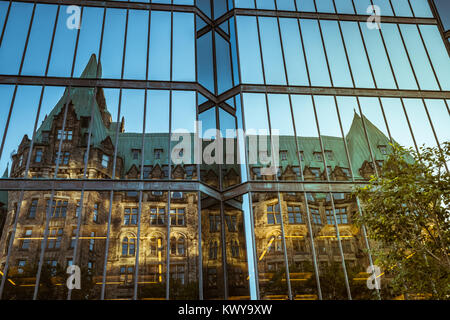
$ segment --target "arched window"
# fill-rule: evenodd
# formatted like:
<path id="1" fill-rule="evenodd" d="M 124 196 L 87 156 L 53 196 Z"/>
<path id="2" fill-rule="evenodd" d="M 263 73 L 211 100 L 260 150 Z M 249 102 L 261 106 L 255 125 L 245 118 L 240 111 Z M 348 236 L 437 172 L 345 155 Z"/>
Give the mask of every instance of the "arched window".
<path id="1" fill-rule="evenodd" d="M 215 260 L 217 259 L 218 245 L 217 241 L 211 241 L 209 247 L 209 259 L 211 260 Z"/>
<path id="2" fill-rule="evenodd" d="M 233 258 L 235 258 L 239 257 L 239 245 L 237 241 L 238 240 L 231 240 L 231 254 Z"/>
<path id="3" fill-rule="evenodd" d="M 156 257 L 160 255 L 161 257 L 163 254 L 164 246 L 162 237 L 161 237 L 154 236 L 150 238 L 150 255 Z"/>
<path id="4" fill-rule="evenodd" d="M 185 240 L 184 236 L 180 236 L 177 241 L 177 251 L 178 255 L 183 256 L 185 255 Z"/>
<path id="5" fill-rule="evenodd" d="M 176 255 L 181 256 L 185 255 L 185 239 L 183 235 L 180 235 L 178 238 L 174 237 L 175 236 L 171 237 L 170 242 L 170 252 L 172 255 Z"/>
<path id="6" fill-rule="evenodd" d="M 170 240 L 170 254 L 175 255 L 177 254 L 176 249 L 176 243 L 177 241 L 175 237 L 171 237 Z"/>
<path id="7" fill-rule="evenodd" d="M 122 256 L 134 256 L 135 254 L 135 239 L 126 237 L 124 237 L 122 241 Z"/>

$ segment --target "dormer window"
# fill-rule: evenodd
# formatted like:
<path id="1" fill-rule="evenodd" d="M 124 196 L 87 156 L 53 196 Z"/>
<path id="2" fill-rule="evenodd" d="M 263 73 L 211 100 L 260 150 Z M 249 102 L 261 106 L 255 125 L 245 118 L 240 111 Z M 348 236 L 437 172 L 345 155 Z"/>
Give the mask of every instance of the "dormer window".
<path id="1" fill-rule="evenodd" d="M 387 146 L 385 145 L 379 145 L 378 148 L 381 154 L 386 155 L 387 155 Z"/>
<path id="2" fill-rule="evenodd" d="M 332 161 L 334 160 L 333 152 L 329 150 L 325 150 L 325 152 L 324 152 L 326 156 L 327 160 Z"/>
<path id="3" fill-rule="evenodd" d="M 73 136 L 73 131 L 71 130 L 67 130 L 61 131 L 63 130 L 58 130 L 58 134 L 57 139 L 60 140 L 62 139 L 63 140 L 71 141 Z"/>
<path id="4" fill-rule="evenodd" d="M 34 162 L 37 163 L 41 163 L 43 154 L 43 150 L 41 149 L 37 149 L 35 155 L 35 157 Z"/>
<path id="5" fill-rule="evenodd" d="M 280 151 L 280 157 L 282 161 L 288 160 L 287 159 L 288 151 L 284 150 L 282 151 Z"/>
<path id="6" fill-rule="evenodd" d="M 104 154 L 103 153 L 102 158 L 101 164 L 103 168 L 108 168 L 109 164 L 110 157 L 108 155 Z"/>
<path id="7" fill-rule="evenodd" d="M 47 132 L 43 132 L 42 135 L 42 142 L 44 143 L 48 143 L 49 139 L 49 133 Z"/>
<path id="8" fill-rule="evenodd" d="M 314 155 L 314 160 L 317 161 L 323 161 L 322 154 L 320 152 L 316 152 L 312 155 Z"/>
<path id="9" fill-rule="evenodd" d="M 304 152 L 302 151 L 299 152 L 300 161 L 304 161 Z"/>
<path id="10" fill-rule="evenodd" d="M 133 160 L 138 160 L 140 156 L 141 150 L 139 149 L 132 149 L 132 154 Z"/>
<path id="11" fill-rule="evenodd" d="M 161 159 L 161 156 L 163 152 L 163 149 L 154 149 L 154 158 L 157 159 Z"/>

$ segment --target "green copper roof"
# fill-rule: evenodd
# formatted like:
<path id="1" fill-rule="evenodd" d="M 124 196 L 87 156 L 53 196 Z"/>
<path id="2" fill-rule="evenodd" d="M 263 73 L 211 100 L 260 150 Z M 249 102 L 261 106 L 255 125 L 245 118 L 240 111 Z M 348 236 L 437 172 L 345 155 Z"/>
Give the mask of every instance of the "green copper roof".
<path id="1" fill-rule="evenodd" d="M 70 95 L 67 88 L 63 96 L 43 122 L 38 130 L 36 139 L 39 143 L 42 138 L 42 132 L 51 130 L 53 120 L 63 109 L 66 102 L 72 102 L 77 118 L 90 117 L 92 103 L 94 107 L 93 132 L 92 143 L 94 147 L 99 147 L 104 140 L 109 137 L 114 145 L 117 126 L 122 126 L 123 123 L 111 122 L 111 116 L 107 110 L 102 89 L 100 88 L 97 96 L 93 98 L 94 88 L 71 88 Z M 304 158 L 301 165 L 323 170 L 323 161 L 315 157 L 315 153 L 321 153 L 320 140 L 316 137 L 307 137 L 279 136 L 279 151 L 287 151 L 287 160 L 280 159 L 280 165 L 284 171 L 288 165 L 299 166 L 295 138 Z M 355 177 L 359 176 L 359 169 L 365 161 L 371 159 L 367 144 L 361 117 L 355 112 L 351 127 L 345 138 L 347 143 L 353 170 Z M 144 143 L 145 153 L 144 165 L 167 164 L 168 154 L 168 133 L 153 133 L 145 135 Z M 118 154 L 124 161 L 124 168 L 122 175 L 126 174 L 133 165 L 139 167 L 142 158 L 134 159 L 132 149 L 142 149 L 142 133 L 124 133 L 119 127 L 118 148 Z M 342 137 L 322 136 L 323 147 L 325 151 L 331 151 L 331 156 L 326 158 L 327 165 L 333 169 L 336 167 L 349 168 L 344 142 Z M 373 154 L 376 160 L 382 160 L 386 157 L 380 152 L 378 145 L 388 146 L 390 140 L 364 116 L 364 120 Z M 83 78 L 96 78 L 97 66 L 96 58 L 93 54 L 81 76 Z M 153 149 L 164 149 L 160 160 L 154 158 Z M 88 129 L 83 129 L 81 133 L 86 133 Z M 100 76 L 101 74 L 101 66 L 98 66 Z M 172 142 L 172 147 L 178 143 Z M 191 143 L 191 149 L 195 145 Z"/>

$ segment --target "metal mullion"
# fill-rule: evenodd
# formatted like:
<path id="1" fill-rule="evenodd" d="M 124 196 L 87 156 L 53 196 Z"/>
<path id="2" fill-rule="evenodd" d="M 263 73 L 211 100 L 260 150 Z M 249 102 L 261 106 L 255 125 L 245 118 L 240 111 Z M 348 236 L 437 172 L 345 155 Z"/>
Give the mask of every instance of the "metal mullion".
<path id="1" fill-rule="evenodd" d="M 280 193 L 277 191 L 278 204 L 280 209 L 281 229 L 282 242 L 283 246 L 286 277 L 287 281 L 287 285 L 289 300 L 292 300 L 292 292 L 290 280 L 290 276 L 286 246 L 283 219 L 283 212 L 281 202 Z M 261 36 L 260 28 L 259 23 L 259 16 L 256 16 L 256 22 L 258 38 L 260 53 L 262 69 L 262 73 L 264 85 L 267 85 L 265 73 L 264 61 L 262 49 Z M 268 117 L 269 134 L 271 142 L 271 152 L 272 162 L 274 162 L 273 147 L 272 135 L 271 128 L 269 107 L 268 98 L 268 94 L 266 90 L 265 94 L 265 98 L 266 110 Z M 275 180 L 277 180 L 277 174 L 279 169 L 277 165 L 275 175 Z M 256 0 L 255 0 L 255 8 L 256 6 Z"/>
<path id="2" fill-rule="evenodd" d="M 445 34 L 445 29 L 444 31 L 442 20 L 436 7 L 434 1 L 430 0 L 428 0 L 428 4 L 432 13 L 434 17 L 437 22 L 438 28 L 440 32 L 442 40 L 443 41 L 447 51 L 447 52 L 450 57 L 450 44 L 448 39 L 446 39 Z"/>
<path id="3" fill-rule="evenodd" d="M 138 225 L 136 247 L 136 251 L 134 275 L 134 287 L 133 300 L 138 300 L 138 290 L 139 264 L 140 240 L 141 226 L 142 204 L 142 198 L 143 194 L 142 190 L 139 190 L 139 196 L 138 219 Z M 143 180 L 144 178 L 143 172 L 144 174 L 145 144 L 146 125 L 147 109 L 147 89 L 144 89 L 144 105 L 143 124 L 141 146 L 141 156 L 140 179 Z M 148 81 L 149 61 L 150 40 L 151 18 L 151 10 L 149 10 L 148 13 L 147 46 L 146 57 L 146 73 L 145 80 Z"/>
<path id="4" fill-rule="evenodd" d="M 56 189 L 52 188 L 50 198 L 48 203 L 46 215 L 45 220 L 45 227 L 44 232 L 43 239 L 41 243 L 41 251 L 39 261 L 38 270 L 36 275 L 36 279 L 33 296 L 33 300 L 37 300 L 38 296 L 38 292 L 40 283 L 40 278 L 42 270 L 42 266 L 44 262 L 44 256 L 48 238 L 49 227 L 51 216 L 53 213 L 53 205 L 55 190 Z M 67 100 L 65 103 L 63 121 L 56 160 L 56 163 L 54 171 L 54 179 L 57 179 L 57 175 L 58 173 L 61 156 L 62 143 L 65 138 L 65 133 L 64 133 L 66 126 L 67 116 L 70 99 L 71 91 L 72 86 L 69 86 L 67 92 Z M 72 64 L 71 73 L 71 77 L 73 77 L 77 52 L 78 48 L 79 41 L 80 29 L 78 29 Z M 83 12 L 84 7 L 82 7 L 80 17 L 80 26 L 82 22 Z M 30 23 L 30 28 L 28 32 L 29 34 L 32 27 Z"/>
<path id="5" fill-rule="evenodd" d="M 345 261 L 345 257 L 343 252 L 339 230 L 336 217 L 333 196 L 331 192 L 329 194 L 331 198 L 334 218 L 335 220 L 335 227 L 339 246 L 341 258 L 344 274 L 345 283 L 349 300 L 352 300 L 351 294 L 346 267 Z M 324 165 L 324 170 L 327 181 L 331 181 L 328 172 L 328 168 L 326 162 L 325 153 L 322 138 L 320 131 L 320 127 L 319 123 L 316 109 L 314 95 L 312 98 L 313 102 L 313 106 L 319 137 Z M 319 17 L 318 20 L 318 24 L 321 40 L 322 46 L 324 51 L 327 67 L 328 73 L 330 78 L 331 86 L 334 87 L 334 82 L 332 77 L 331 72 L 328 55 L 326 49 Z M 337 107 L 337 99 L 335 95 L 333 95 L 336 109 Z M 314 0 L 314 5 L 317 12 L 317 7 L 316 0 Z"/>
<path id="6" fill-rule="evenodd" d="M 255 237 L 254 214 L 252 204 L 252 193 L 250 192 L 248 193 L 249 201 L 249 216 L 250 226 L 247 226 L 252 240 L 251 246 L 251 250 L 253 261 L 255 279 L 254 279 L 256 299 L 260 299 L 259 276 L 257 254 L 256 244 Z M 244 146 L 244 158 L 246 170 L 247 177 L 246 178 L 247 181 L 251 179 L 250 174 L 250 168 L 248 162 L 248 156 L 247 152 L 248 148 L 245 130 L 246 129 L 244 111 L 243 94 L 242 87 L 239 85 L 239 95 L 241 111 L 242 126 Z M 235 34 L 236 50 L 236 61 L 238 70 L 239 84 L 242 83 L 242 79 L 240 62 L 239 47 L 238 37 L 237 20 L 236 15 L 234 10 L 233 13 Z M 235 9 L 235 0 L 233 0 L 233 6 Z M 237 132 L 237 142 L 239 136 L 239 132 Z M 237 112 L 237 104 L 235 104 L 236 110 Z M 236 121 L 239 116 L 238 114 L 236 117 Z M 249 284 L 249 291 L 250 289 L 250 282 Z M 242 177 L 241 180 L 242 183 Z M 245 216 L 244 219 L 245 222 Z"/>
<path id="7" fill-rule="evenodd" d="M 168 199 L 167 222 L 166 249 L 167 247 L 166 254 L 166 297 L 165 295 L 166 300 L 170 300 L 170 246 L 171 218 L 170 214 L 171 208 L 171 190 L 169 186 L 168 191 Z M 172 108 L 173 98 L 172 100 L 173 91 L 170 87 L 169 98 L 169 125 L 168 148 L 168 179 L 172 181 L 172 170 L 171 147 L 172 122 L 173 112 Z M 173 10 L 171 10 L 171 27 L 170 50 L 170 83 L 173 79 Z"/>
<path id="8" fill-rule="evenodd" d="M 83 175 L 83 179 L 87 179 L 87 172 L 89 160 L 91 140 L 93 125 L 94 111 L 95 103 L 94 103 L 98 88 L 94 86 L 93 93 L 90 105 L 91 105 L 91 110 L 88 134 L 87 148 L 85 152 L 84 163 Z M 80 209 L 79 214 L 77 218 L 77 226 L 75 238 L 75 243 L 73 251 L 73 256 L 72 260 L 74 265 L 77 265 L 78 252 L 79 240 L 81 232 L 81 221 L 83 216 L 84 202 L 84 197 L 85 189 L 84 191 L 84 184 L 80 196 Z M 106 12 L 106 7 L 104 7 L 103 12 L 101 33 L 99 47 L 99 52 L 98 61 L 96 69 L 96 78 L 98 78 L 100 70 L 100 63 L 102 52 L 102 48 L 104 32 L 104 28 Z M 68 293 L 67 300 L 71 300 L 72 289 L 70 287 Z"/>
<path id="9" fill-rule="evenodd" d="M 367 142 L 370 155 L 376 176 L 379 176 L 377 167 L 372 149 L 369 138 L 362 111 L 360 104 L 359 97 L 356 97 L 359 111 L 360 111 L 362 124 L 364 132 Z M 379 89 L 374 75 L 372 64 L 369 57 L 367 48 L 362 31 L 361 27 L 359 22 L 356 22 L 360 35 L 361 40 L 364 48 L 365 53 L 365 57 L 366 57 L 375 89 Z M 356 11 L 355 5 L 353 1 L 353 6 L 356 13 Z"/>
<path id="10" fill-rule="evenodd" d="M 333 195 L 331 191 L 327 191 L 331 199 L 332 203 L 333 214 L 335 222 L 335 228 L 339 246 L 341 256 L 341 260 L 344 274 L 345 285 L 347 290 L 348 300 L 352 300 L 350 287 L 349 285 L 347 272 L 342 248 L 340 239 L 340 235 L 337 223 L 336 215 L 334 206 Z M 328 172 L 328 169 L 324 152 L 324 147 L 322 139 L 322 136 L 320 132 L 320 128 L 316 109 L 314 96 L 312 97 L 312 101 L 316 124 L 318 132 L 319 141 L 321 149 L 323 165 L 324 165 L 324 172 L 328 183 L 330 180 Z"/>
<path id="11" fill-rule="evenodd" d="M 204 300 L 203 289 L 203 268 L 202 235 L 202 223 L 201 200 L 201 193 L 199 190 L 197 193 L 197 221 L 198 249 L 198 280 L 199 300 Z M 196 88 L 195 92 L 196 106 L 196 117 L 197 125 L 195 129 L 197 134 L 194 133 L 194 138 L 200 140 L 201 133 L 198 126 L 199 120 L 199 102 L 198 97 L 200 93 Z M 198 82 L 198 54 L 197 37 L 194 42 L 195 50 L 195 82 Z M 200 163 L 196 163 L 197 181 L 200 181 Z M 198 150 L 194 150 L 194 159 L 197 159 L 198 153 L 202 151 L 200 145 Z M 195 14 L 194 19 L 194 26 L 195 32 L 197 29 L 197 17 Z M 197 0 L 195 0 L 194 5 L 195 5 Z M 202 158 L 202 155 L 199 156 Z"/>
<path id="12" fill-rule="evenodd" d="M 336 217 L 333 196 L 333 195 L 330 191 L 329 193 L 332 203 L 333 214 L 334 216 L 336 233 L 340 252 L 344 275 L 345 283 L 349 300 L 352 300 L 351 292 L 349 284 L 347 271 L 345 261 L 345 257 L 343 252 L 339 230 Z M 317 128 L 318 128 L 319 139 L 321 147 L 323 160 L 324 164 L 324 170 L 327 181 L 331 181 L 328 172 L 328 168 L 326 162 L 325 153 L 322 138 L 320 131 L 320 127 L 316 110 L 315 101 L 313 96 L 313 105 Z M 326 62 L 332 88 L 334 87 L 334 83 L 330 67 L 329 60 L 323 36 L 323 32 L 321 26 L 319 16 L 318 19 L 318 23 L 319 29 L 322 45 L 324 51 Z M 333 95 L 336 109 L 337 109 L 337 100 L 336 95 Z M 315 0 L 314 1 L 315 8 L 317 12 L 317 5 Z"/>
<path id="13" fill-rule="evenodd" d="M 5 22 L 4 20 L 2 31 L 0 37 L 0 46 L 1 46 L 5 32 L 5 31 L 9 17 L 11 5 L 12 5 L 12 0 L 10 0 L 9 3 L 7 11 L 5 17 Z"/>
<path id="14" fill-rule="evenodd" d="M 314 238 L 311 221 L 311 216 L 306 191 L 304 191 L 305 204 L 307 216 L 308 224 L 308 230 L 310 234 L 311 247 L 313 260 L 313 263 L 318 291 L 319 300 L 323 299 L 320 281 L 319 269 L 317 261 L 317 256 L 315 250 Z M 297 21 L 302 49 L 307 76 L 309 86 L 311 86 L 311 78 L 308 64 L 307 60 L 305 47 L 303 39 L 303 35 L 299 18 Z M 310 92 L 310 97 L 313 102 L 314 100 L 312 94 Z M 303 171 L 301 172 L 303 178 L 302 181 L 304 181 Z M 292 118 L 293 116 L 293 109 L 292 112 Z M 294 127 L 295 129 L 295 122 Z"/>
<path id="15" fill-rule="evenodd" d="M 399 90 L 398 80 L 397 79 L 392 63 L 389 52 L 387 48 L 383 34 L 381 31 L 381 27 L 378 31 L 380 35 L 386 55 L 395 84 L 396 89 Z M 389 127 L 384 110 L 383 103 L 381 99 L 381 97 L 377 96 L 380 106 L 381 110 L 386 126 L 389 137 L 390 138 L 392 144 L 393 140 L 390 131 Z M 395 16 L 395 11 L 392 5 L 391 0 L 389 0 L 389 2 L 391 9 Z M 373 0 L 370 0 L 372 5 L 374 5 Z"/>
<path id="16" fill-rule="evenodd" d="M 225 224 L 224 209 L 223 200 L 220 200 L 220 208 L 221 230 L 221 237 L 222 259 L 223 278 L 224 288 L 224 299 L 227 300 L 228 298 L 228 273 L 227 266 L 228 266 L 227 262 L 226 241 L 225 228 Z M 219 107 L 215 106 L 216 131 L 218 135 L 217 140 L 221 134 L 220 128 L 219 113 Z M 219 172 L 218 176 L 219 180 L 219 190 L 223 190 L 222 168 L 222 164 L 218 163 Z"/>
<path id="17" fill-rule="evenodd" d="M 343 140 L 350 171 L 351 175 L 352 182 L 355 182 L 354 174 L 351 159 L 349 153 L 347 142 L 344 134 L 339 108 L 337 100 L 335 95 L 335 102 L 336 110 L 338 117 L 339 124 Z M 347 63 L 351 77 L 353 87 L 356 87 L 353 72 L 350 63 L 347 48 L 344 39 L 341 25 L 339 20 L 337 23 L 346 58 Z M 371 250 L 367 235 L 366 229 L 364 223 L 361 227 L 363 232 L 363 236 L 365 240 L 366 247 L 368 251 L 369 263 L 373 270 L 373 263 Z M 362 214 L 358 198 L 356 198 L 359 212 L 361 217 Z M 381 300 L 381 296 L 378 288 L 376 288 L 378 299 Z M 384 111 L 381 103 L 381 99 L 378 97 L 382 111 L 384 117 Z M 335 0 L 333 0 L 333 5 L 336 12 L 337 12 Z M 389 127 L 388 129 L 389 136 L 390 136 Z M 362 112 L 360 116 L 363 116 Z"/>
<path id="18" fill-rule="evenodd" d="M 24 190 L 20 190 L 19 199 L 17 206 L 17 210 L 13 224 L 13 229 L 11 233 L 10 241 L 7 245 L 8 245 L 8 249 L 5 264 L 3 271 L 3 275 L 2 280 L 0 286 L 0 300 L 3 293 L 4 285 L 7 275 L 9 267 L 9 261 L 15 236 L 17 229 L 18 218 L 20 214 L 20 210 L 23 202 Z M 24 174 L 24 178 L 27 179 L 28 177 L 29 170 L 37 126 L 41 108 L 45 86 L 45 85 L 41 87 L 41 92 L 37 111 L 34 125 L 33 129 L 33 133 L 28 152 L 27 160 Z M 55 20 L 51 42 L 49 50 L 45 72 L 45 76 L 47 75 L 51 54 L 52 54 L 53 42 L 59 13 L 60 5 L 58 4 L 57 12 L 55 16 Z M 4 25 L 2 30 L 2 34 L 0 37 L 0 44 L 1 44 L 8 19 L 11 5 L 11 1 L 10 1 L 7 12 Z M 23 62 L 22 61 L 19 73 L 20 73 L 23 66 Z M 24 51 L 22 58 L 23 60 L 25 56 L 25 52 Z M 4 136 L 6 139 L 6 131 Z M 30 27 L 29 33 L 31 29 L 31 22 Z M 33 10 L 33 17 L 34 15 L 34 8 Z M 15 88 L 17 89 L 17 84 Z M 11 105 L 12 110 L 13 105 Z M 27 43 L 28 45 L 28 38 Z"/>
<path id="19" fill-rule="evenodd" d="M 101 300 L 105 299 L 106 282 L 107 264 L 110 236 L 111 223 L 112 213 L 112 207 L 114 194 L 114 190 L 110 190 L 110 198 L 108 219 L 107 232 L 104 261 L 102 280 L 101 295 Z M 121 110 L 122 96 L 122 88 L 120 88 L 119 95 L 118 109 L 117 118 L 117 122 L 115 136 L 114 151 L 112 173 L 112 180 L 114 180 L 116 175 L 117 155 L 118 150 L 119 128 Z M 127 40 L 128 24 L 129 14 L 129 10 L 127 7 L 126 13 L 126 17 L 124 35 L 124 45 L 122 55 L 121 78 L 123 80 L 126 52 Z"/>
<path id="20" fill-rule="evenodd" d="M 315 272 L 315 276 L 319 299 L 322 300 L 322 295 L 318 270 L 317 265 L 317 261 L 314 244 L 313 237 L 310 215 L 309 210 L 309 206 L 307 200 L 307 195 L 304 190 L 303 194 L 305 201 L 305 208 L 307 212 L 308 230 L 310 234 L 310 238 L 312 250 L 312 256 Z M 303 168 L 301 160 L 299 144 L 298 142 L 296 128 L 294 115 L 293 111 L 291 94 L 288 94 L 289 103 L 291 115 L 291 119 L 293 127 L 295 139 L 296 149 L 296 155 L 299 165 L 300 177 L 302 181 L 304 181 Z M 277 14 L 277 19 L 278 31 L 280 39 L 281 49 L 284 67 L 285 76 L 287 85 L 289 84 L 283 43 L 281 32 L 280 19 Z M 297 11 L 297 4 L 295 0 L 294 3 L 295 11 Z M 278 12 L 277 3 L 275 0 L 275 11 L 276 9 Z M 281 211 L 281 203 L 279 200 L 280 206 Z M 298 23 L 299 23 L 299 19 L 296 19 Z M 303 40 L 302 42 L 302 48 L 303 46 Z M 290 280 L 290 274 L 289 276 L 289 282 Z M 305 63 L 306 66 L 306 60 Z M 292 290 L 291 293 L 292 296 Z"/>
<path id="21" fill-rule="evenodd" d="M 352 300 L 351 292 L 349 283 L 348 278 L 345 261 L 345 257 L 343 251 L 341 241 L 340 234 L 337 222 L 334 204 L 333 194 L 330 191 L 329 193 L 331 200 L 335 225 L 336 233 L 340 252 L 344 275 L 345 283 L 349 300 Z M 315 118 L 318 131 L 320 145 L 321 147 L 324 166 L 324 170 L 327 181 L 330 181 L 324 150 L 323 142 L 322 137 L 320 131 L 320 127 L 317 113 L 316 109 L 314 95 L 312 99 Z M 326 49 L 319 17 L 318 18 L 318 23 L 319 29 L 322 45 L 324 51 L 326 62 L 332 88 L 334 86 L 334 82 L 332 77 L 331 72 L 328 55 Z M 336 109 L 337 109 L 337 100 L 336 95 L 333 95 Z M 315 0 L 314 0 L 314 5 L 317 12 L 317 5 Z M 339 118 L 340 122 L 340 116 Z"/>

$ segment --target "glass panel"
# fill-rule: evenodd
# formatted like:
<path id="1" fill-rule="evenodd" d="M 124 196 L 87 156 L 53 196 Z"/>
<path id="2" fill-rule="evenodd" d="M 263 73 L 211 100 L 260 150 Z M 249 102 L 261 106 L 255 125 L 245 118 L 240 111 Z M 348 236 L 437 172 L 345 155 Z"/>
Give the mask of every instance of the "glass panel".
<path id="1" fill-rule="evenodd" d="M 149 13 L 142 10 L 130 10 L 129 15 L 127 37 L 124 77 L 128 79 L 138 79 L 142 80 L 146 79 L 147 53 L 147 45 L 148 37 L 147 33 L 149 20 Z"/>
<path id="2" fill-rule="evenodd" d="M 194 15 L 190 13 L 185 13 L 175 12 L 173 15 L 173 70 L 172 81 L 195 81 L 195 53 L 194 30 Z"/>
<path id="3" fill-rule="evenodd" d="M 383 28 L 381 29 L 392 65 L 398 83 L 399 89 L 409 89 L 416 90 L 418 89 L 411 66 L 409 63 L 407 53 L 403 45 L 399 45 L 402 41 L 397 25 L 387 23 L 383 23 Z"/>
<path id="4" fill-rule="evenodd" d="M 101 64 L 109 67 L 102 71 L 102 78 L 120 78 L 122 70 L 123 48 L 124 44 L 125 34 L 126 12 L 124 10 L 116 9 L 108 9 L 106 10 L 105 29 L 103 38 L 102 51 Z"/>
<path id="5" fill-rule="evenodd" d="M 292 19 L 280 18 L 280 22 L 281 34 L 283 45 L 284 54 L 286 62 L 286 67 L 289 85 L 308 85 L 308 78 L 303 51 L 303 47 L 301 41 L 298 22 L 298 19 Z"/>
<path id="6" fill-rule="evenodd" d="M 286 84 L 285 72 L 281 48 L 278 25 L 276 19 L 261 17 L 259 20 L 261 43 L 264 66 L 265 78 L 266 84 L 276 84 L 281 85 Z"/>
<path id="7" fill-rule="evenodd" d="M 0 61 L 8 61 L 8 63 L 2 65 L 0 69 L 2 74 L 18 74 L 21 61 L 25 46 L 26 39 L 32 13 L 32 5 L 27 3 L 18 3 L 14 2 L 12 4 L 7 24 L 4 31 L 4 36 L 0 50 Z"/>
<path id="8" fill-rule="evenodd" d="M 376 83 L 378 88 L 395 89 L 396 85 L 392 74 L 381 37 L 379 32 L 375 30 L 371 30 L 366 27 L 365 23 L 360 23 L 361 30 L 362 30 L 365 43 L 368 53 L 370 61 L 375 78 Z"/>
<path id="9" fill-rule="evenodd" d="M 171 46 L 171 15 L 169 12 L 155 11 L 151 13 L 150 40 L 149 67 L 149 80 L 170 80 Z M 151 45 L 154 43 L 159 45 Z"/>
<path id="10" fill-rule="evenodd" d="M 355 82 L 356 87 L 369 88 L 373 88 L 374 86 L 369 65 L 366 57 L 366 53 L 364 49 L 360 33 L 359 35 L 358 27 L 357 23 L 353 22 L 341 22 L 342 31 L 347 50 L 351 68 L 354 76 Z"/>
<path id="11" fill-rule="evenodd" d="M 259 47 L 258 36 L 255 17 L 241 16 L 237 16 L 238 41 L 241 75 L 241 79 L 243 83 L 256 83 L 260 84 L 263 83 L 260 49 Z"/>
<path id="12" fill-rule="evenodd" d="M 317 41 L 321 37 L 318 26 L 318 22 L 316 20 L 300 19 L 301 28 L 308 64 L 311 81 L 311 85 L 316 86 L 331 86 L 330 80 L 327 68 L 324 51 L 321 41 Z"/>
<path id="13" fill-rule="evenodd" d="M 56 6 L 44 5 L 37 4 L 32 28 L 30 33 L 30 37 L 23 67 L 22 74 L 27 75 L 44 75 L 50 47 L 51 37 L 55 21 L 56 13 Z"/>
<path id="14" fill-rule="evenodd" d="M 401 31 L 415 71 L 421 88 L 423 90 L 438 90 L 438 86 L 427 57 L 426 53 L 419 36 L 418 29 L 415 25 L 400 25 Z"/>
<path id="15" fill-rule="evenodd" d="M 338 21 L 326 21 L 324 20 L 319 22 L 322 29 L 325 46 L 330 67 L 331 74 L 334 86 L 341 87 L 352 87 L 352 81 L 346 55 L 339 30 Z"/>

